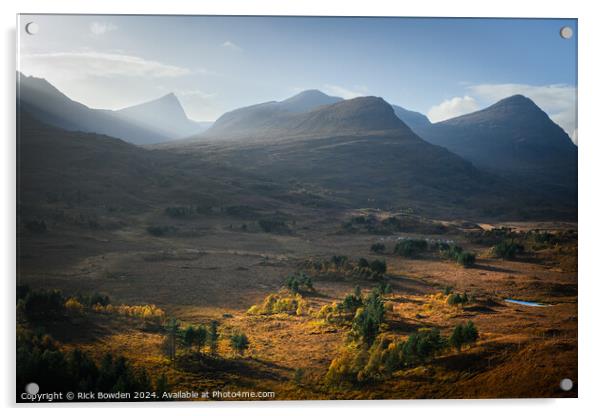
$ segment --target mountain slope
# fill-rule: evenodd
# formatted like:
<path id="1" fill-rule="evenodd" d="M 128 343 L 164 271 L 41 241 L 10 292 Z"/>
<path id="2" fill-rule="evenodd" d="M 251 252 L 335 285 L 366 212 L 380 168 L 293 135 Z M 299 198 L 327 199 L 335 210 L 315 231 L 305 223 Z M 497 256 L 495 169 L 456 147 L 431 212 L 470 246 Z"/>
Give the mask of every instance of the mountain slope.
<path id="1" fill-rule="evenodd" d="M 553 186 L 567 187 L 576 191 L 577 165 L 577 148 L 566 133 L 547 116 L 532 100 L 520 95 L 516 95 L 502 100 L 483 110 L 434 124 L 431 128 L 422 130 L 421 134 L 423 138 L 434 144 L 441 145 L 481 167 L 497 172 L 512 175 L 517 175 Z"/>
<path id="2" fill-rule="evenodd" d="M 115 111 L 115 115 L 123 119 L 161 134 L 161 135 L 175 139 L 190 136 L 199 132 L 203 129 L 200 124 L 188 118 L 178 98 L 172 92 L 155 100 L 128 107 Z"/>
<path id="3" fill-rule="evenodd" d="M 420 135 L 423 130 L 431 127 L 431 123 L 429 119 L 423 114 L 415 111 L 408 110 L 402 107 L 395 105 L 391 105 L 397 117 L 401 120 L 413 130 L 416 134 Z"/>
<path id="4" fill-rule="evenodd" d="M 253 140 L 255 131 L 230 141 L 215 141 L 192 140 L 185 143 L 166 145 L 175 151 L 190 154 L 211 154 L 220 164 L 238 167 L 251 175 L 261 175 L 284 186 L 290 186 L 291 180 L 303 189 L 320 190 L 318 194 L 312 193 L 309 203 L 305 192 L 286 195 L 287 200 L 298 203 L 325 204 L 329 201 L 335 201 L 351 207 L 408 208 L 427 214 L 445 217 L 464 215 L 470 216 L 541 217 L 556 215 L 565 208 L 562 204 L 555 207 L 556 212 L 547 211 L 550 205 L 535 191 L 527 190 L 476 168 L 470 163 L 445 148 L 428 143 L 419 137 L 395 115 L 393 108 L 380 97 L 361 97 L 317 108 L 308 112 L 268 118 L 271 123 L 262 130 L 262 140 Z"/>
<path id="5" fill-rule="evenodd" d="M 199 136 L 200 138 L 221 139 L 252 138 L 260 138 L 286 132 L 290 127 L 295 115 L 313 110 L 322 106 L 329 105 L 340 102 L 342 98 L 329 96 L 317 90 L 308 90 L 300 93 L 283 101 L 271 101 L 237 109 L 226 113 L 216 120 L 210 128 Z"/>
<path id="6" fill-rule="evenodd" d="M 80 131 L 103 134 L 122 139 L 135 144 L 145 144 L 162 142 L 171 138 L 146 126 L 141 125 L 131 120 L 126 120 L 109 110 L 92 109 L 69 98 L 44 79 L 26 76 L 18 73 L 17 104 L 21 110 L 27 112 L 40 121 L 67 130 Z"/>

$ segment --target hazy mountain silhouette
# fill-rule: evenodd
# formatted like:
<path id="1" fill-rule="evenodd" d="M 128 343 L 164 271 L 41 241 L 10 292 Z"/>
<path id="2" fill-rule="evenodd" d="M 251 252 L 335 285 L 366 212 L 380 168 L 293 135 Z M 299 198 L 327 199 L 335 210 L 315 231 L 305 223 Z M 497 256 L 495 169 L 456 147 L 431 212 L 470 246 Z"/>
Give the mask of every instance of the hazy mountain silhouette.
<path id="1" fill-rule="evenodd" d="M 217 119 L 209 129 L 200 136 L 207 138 L 230 139 L 235 138 L 258 138 L 276 134 L 282 134 L 284 129 L 291 127 L 292 120 L 296 114 L 310 111 L 319 107 L 342 101 L 342 98 L 327 95 L 318 90 L 307 90 L 280 102 L 276 101 L 271 101 L 237 109 L 226 113 Z"/>
<path id="2" fill-rule="evenodd" d="M 175 94 L 171 93 L 157 99 L 133 106 L 124 108 L 115 112 L 120 117 L 168 137 L 175 139 L 190 136 L 208 128 L 207 123 L 202 124 L 189 119 Z"/>
<path id="3" fill-rule="evenodd" d="M 29 112 L 35 118 L 45 123 L 68 130 L 89 132 L 109 135 L 136 144 L 151 144 L 179 138 L 201 131 L 208 126 L 189 120 L 186 116 L 177 98 L 172 94 L 153 101 L 117 111 L 90 108 L 68 97 L 44 79 L 18 73 L 18 98 L 17 104 L 21 110 Z"/>

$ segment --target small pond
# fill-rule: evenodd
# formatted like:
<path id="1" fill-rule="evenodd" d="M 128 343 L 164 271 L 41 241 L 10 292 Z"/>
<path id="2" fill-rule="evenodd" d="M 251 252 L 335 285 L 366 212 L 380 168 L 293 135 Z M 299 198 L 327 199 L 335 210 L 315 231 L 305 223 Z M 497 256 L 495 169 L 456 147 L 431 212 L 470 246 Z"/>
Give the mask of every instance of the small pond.
<path id="1" fill-rule="evenodd" d="M 505 302 L 517 304 L 525 306 L 540 307 L 546 307 L 551 305 L 534 302 L 533 302 L 508 298 L 503 300 L 505 300 Z"/>

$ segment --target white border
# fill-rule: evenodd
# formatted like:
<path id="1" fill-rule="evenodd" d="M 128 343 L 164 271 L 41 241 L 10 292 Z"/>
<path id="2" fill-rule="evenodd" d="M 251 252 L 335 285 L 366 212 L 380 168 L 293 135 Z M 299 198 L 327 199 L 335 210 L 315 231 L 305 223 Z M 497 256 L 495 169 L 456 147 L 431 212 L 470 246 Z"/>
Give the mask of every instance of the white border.
<path id="1" fill-rule="evenodd" d="M 599 79 L 602 72 L 600 53 L 602 46 L 600 16 L 593 1 L 561 1 L 529 2 L 522 0 L 506 0 L 495 2 L 464 0 L 445 1 L 427 0 L 404 2 L 341 0 L 307 0 L 303 1 L 251 0 L 194 1 L 190 0 L 80 0 L 11 0 L 0 2 L 3 34 L 2 81 L 4 96 L 0 102 L 4 136 L 1 141 L 3 202 L 0 206 L 3 235 L 0 262 L 4 267 L 2 292 L 5 309 L 2 314 L 3 341 L 0 392 L 3 406 L 11 407 L 9 413 L 14 412 L 14 299 L 15 243 L 15 33 L 16 13 L 107 13 L 130 14 L 196 14 L 394 16 L 558 17 L 579 19 L 579 229 L 580 246 L 579 270 L 579 399 L 555 400 L 511 400 L 314 402 L 170 404 L 178 414 L 230 414 L 244 411 L 247 415 L 262 414 L 295 415 L 344 413 L 348 415 L 365 414 L 372 408 L 384 414 L 403 413 L 452 415 L 483 414 L 487 416 L 530 413 L 543 413 L 547 415 L 590 414 L 600 410 L 598 388 L 602 371 L 598 349 L 602 342 L 598 317 L 601 312 L 598 299 L 602 294 L 602 284 L 596 257 L 599 253 L 601 231 L 600 160 L 599 120 L 601 111 L 598 102 L 602 96 Z M 22 407 L 26 413 L 82 413 L 103 414 L 115 407 L 135 408 L 143 406 L 134 404 L 87 405 L 85 409 L 64 405 L 40 408 Z M 164 414 L 167 410 L 159 405 L 146 404 L 141 412 L 153 414 Z"/>

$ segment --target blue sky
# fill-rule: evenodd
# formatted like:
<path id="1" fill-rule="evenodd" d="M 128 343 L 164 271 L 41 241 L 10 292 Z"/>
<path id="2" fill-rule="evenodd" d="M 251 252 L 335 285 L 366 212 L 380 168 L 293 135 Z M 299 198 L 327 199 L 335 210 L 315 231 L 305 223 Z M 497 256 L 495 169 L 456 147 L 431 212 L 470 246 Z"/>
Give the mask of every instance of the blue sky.
<path id="1" fill-rule="evenodd" d="M 315 88 L 346 98 L 361 95 L 381 96 L 392 103 L 425 113 L 434 121 L 476 110 L 514 93 L 527 94 L 570 134 L 576 133 L 576 61 L 577 29 L 575 20 L 497 19 L 218 17 L 88 16 L 22 16 L 20 22 L 20 69 L 26 74 L 44 77 L 72 98 L 92 107 L 115 109 L 152 99 L 172 91 L 177 94 L 190 118 L 211 121 L 230 109 L 264 101 L 284 99 L 303 89 Z M 25 34 L 23 27 L 31 20 L 38 24 L 39 32 L 33 36 Z M 575 35 L 569 40 L 560 37 L 559 32 L 562 26 L 572 26 Z"/>

